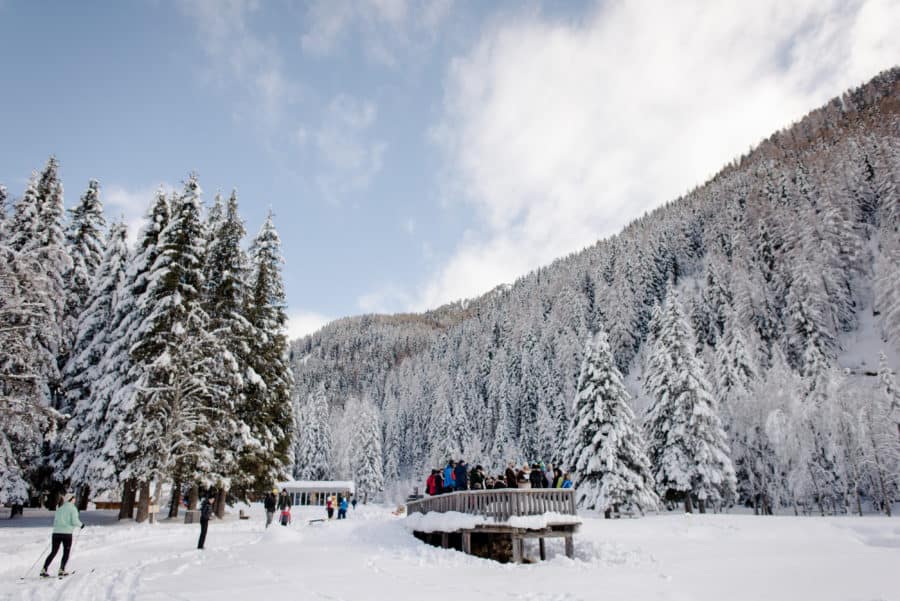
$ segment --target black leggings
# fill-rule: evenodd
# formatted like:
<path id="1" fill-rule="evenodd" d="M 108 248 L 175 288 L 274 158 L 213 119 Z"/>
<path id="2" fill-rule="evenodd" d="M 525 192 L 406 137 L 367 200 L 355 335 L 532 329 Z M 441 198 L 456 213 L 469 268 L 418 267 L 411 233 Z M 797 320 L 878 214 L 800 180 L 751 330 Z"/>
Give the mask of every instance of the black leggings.
<path id="1" fill-rule="evenodd" d="M 51 551 L 44 563 L 43 569 L 46 571 L 56 555 L 61 544 L 63 547 L 63 553 L 60 566 L 60 570 L 65 570 L 72 544 L 72 533 L 52 533 L 52 546 Z"/>

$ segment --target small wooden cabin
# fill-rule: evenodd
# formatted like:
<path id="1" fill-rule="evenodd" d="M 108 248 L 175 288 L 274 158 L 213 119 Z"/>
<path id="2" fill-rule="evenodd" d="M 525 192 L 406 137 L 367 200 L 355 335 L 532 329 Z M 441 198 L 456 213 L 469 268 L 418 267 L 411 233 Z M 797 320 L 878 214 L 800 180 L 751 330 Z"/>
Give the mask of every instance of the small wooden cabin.
<path id="1" fill-rule="evenodd" d="M 278 491 L 286 490 L 291 497 L 293 505 L 317 505 L 324 506 L 328 497 L 333 496 L 340 498 L 341 496 L 350 497 L 355 493 L 355 486 L 353 481 L 288 481 L 276 484 Z"/>

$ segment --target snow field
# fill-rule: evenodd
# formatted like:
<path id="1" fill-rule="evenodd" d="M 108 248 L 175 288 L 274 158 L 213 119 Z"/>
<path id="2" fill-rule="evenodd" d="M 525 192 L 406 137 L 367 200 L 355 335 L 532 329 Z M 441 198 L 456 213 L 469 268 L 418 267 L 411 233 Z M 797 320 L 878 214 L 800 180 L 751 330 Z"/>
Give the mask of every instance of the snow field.
<path id="1" fill-rule="evenodd" d="M 231 516 L 210 525 L 206 551 L 195 550 L 199 526 L 162 522 L 155 525 L 115 524 L 88 526 L 75 543 L 69 567 L 78 572 L 67 580 L 38 580 L 36 568 L 24 583 L 17 581 L 49 541 L 51 515 L 47 512 L 44 527 L 12 527 L 8 520 L 0 525 L 0 599 L 36 601 L 140 600 L 255 601 L 265 598 L 410 601 L 476 598 L 565 601 L 670 599 L 677 600 L 893 601 L 900 598 L 900 520 L 881 517 L 810 518 L 664 514 L 637 519 L 605 520 L 587 515 L 575 541 L 576 559 L 565 559 L 561 540 L 547 540 L 548 561 L 525 565 L 506 565 L 423 544 L 411 536 L 406 519 L 392 516 L 388 507 L 373 505 L 350 510 L 350 519 L 308 525 L 308 519 L 324 517 L 324 508 L 295 508 L 293 524 L 265 529 L 262 507 L 253 505 L 250 520 L 240 521 Z M 537 556 L 537 542 L 527 544 L 526 556 Z"/>

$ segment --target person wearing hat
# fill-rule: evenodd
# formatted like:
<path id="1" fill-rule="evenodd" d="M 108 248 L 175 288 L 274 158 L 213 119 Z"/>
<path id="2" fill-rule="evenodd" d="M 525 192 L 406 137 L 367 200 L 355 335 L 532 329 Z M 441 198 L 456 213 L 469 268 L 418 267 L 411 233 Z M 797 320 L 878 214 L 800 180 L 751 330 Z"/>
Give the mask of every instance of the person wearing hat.
<path id="1" fill-rule="evenodd" d="M 75 495 L 64 496 L 64 502 L 55 511 L 52 535 L 52 544 L 51 551 L 44 563 L 40 576 L 49 577 L 48 568 L 62 545 L 63 551 L 58 576 L 62 577 L 68 575 L 65 569 L 71 549 L 73 537 L 72 533 L 77 528 L 83 528 L 84 524 L 80 521 L 78 511 L 74 503 Z"/>
<path id="2" fill-rule="evenodd" d="M 264 505 L 266 513 L 266 528 L 268 528 L 274 517 L 276 510 L 277 503 L 276 496 L 277 489 L 272 489 L 266 496 L 264 500 Z"/>

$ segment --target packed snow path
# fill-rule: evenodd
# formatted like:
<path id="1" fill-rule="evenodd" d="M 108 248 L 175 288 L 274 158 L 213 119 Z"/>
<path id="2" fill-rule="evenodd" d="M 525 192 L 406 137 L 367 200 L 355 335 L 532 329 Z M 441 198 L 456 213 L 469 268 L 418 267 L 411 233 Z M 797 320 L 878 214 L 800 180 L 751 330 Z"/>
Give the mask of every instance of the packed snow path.
<path id="1" fill-rule="evenodd" d="M 584 600 L 743 600 L 888 601 L 900 598 L 900 519 L 877 517 L 810 518 L 664 514 L 640 519 L 606 520 L 587 517 L 576 541 L 575 560 L 565 559 L 560 541 L 548 541 L 548 561 L 531 565 L 507 565 L 425 545 L 412 537 L 403 520 L 381 506 L 357 507 L 348 520 L 308 525 L 306 519 L 323 517 L 324 509 L 295 508 L 293 525 L 265 528 L 261 507 L 253 506 L 250 520 L 211 522 L 206 551 L 195 550 L 199 526 L 165 522 L 141 525 L 114 523 L 111 512 L 85 512 L 87 523 L 106 522 L 85 529 L 74 545 L 69 567 L 78 573 L 67 579 L 38 580 L 37 567 L 23 584 L 18 580 L 49 541 L 51 513 L 22 520 L 0 520 L 0 599 L 45 601 L 134 600 L 246 601 L 268 598 L 291 599 L 422 601 L 465 598 L 567 601 Z M 528 547 L 529 556 L 537 555 L 535 546 Z"/>

